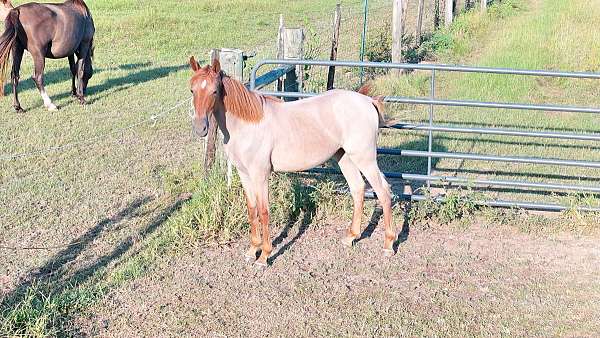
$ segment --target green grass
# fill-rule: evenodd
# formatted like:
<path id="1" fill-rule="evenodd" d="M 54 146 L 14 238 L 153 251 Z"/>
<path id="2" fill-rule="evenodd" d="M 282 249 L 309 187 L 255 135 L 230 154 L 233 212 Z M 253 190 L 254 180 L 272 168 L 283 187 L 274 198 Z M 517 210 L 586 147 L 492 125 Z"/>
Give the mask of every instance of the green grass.
<path id="1" fill-rule="evenodd" d="M 285 12 L 288 25 L 306 25 L 311 32 L 328 32 L 330 2 L 319 0 L 286 2 L 233 0 L 220 2 L 196 1 L 135 2 L 110 0 L 90 3 L 98 30 L 97 40 L 96 73 L 90 84 L 90 105 L 82 109 L 67 95 L 70 87 L 66 60 L 49 61 L 47 73 L 48 91 L 62 109 L 54 114 L 42 109 L 40 96 L 29 81 L 22 82 L 22 105 L 29 110 L 24 116 L 11 113 L 8 97 L 4 99 L 4 113 L 0 117 L 0 154 L 19 154 L 93 138 L 91 142 L 57 151 L 0 163 L 0 244 L 12 246 L 62 246 L 43 251 L 3 251 L 0 260 L 0 277 L 6 276 L 9 286 L 2 288 L 0 335 L 77 335 L 76 326 L 70 321 L 116 287 L 148 273 L 161 260 L 186 248 L 213 243 L 223 243 L 239 237 L 247 227 L 242 193 L 238 182 L 226 190 L 222 175 L 215 173 L 204 181 L 201 174 L 202 143 L 192 138 L 185 106 L 155 121 L 128 128 L 131 124 L 147 119 L 187 98 L 187 59 L 191 53 L 205 59 L 210 48 L 237 47 L 258 52 L 257 59 L 273 56 L 279 12 Z M 539 11 L 551 9 L 534 2 L 527 11 L 514 17 L 490 15 L 488 19 L 467 13 L 455 26 L 469 33 L 445 32 L 453 38 L 478 39 L 476 43 L 459 42 L 439 59 L 468 58 L 470 64 L 502 65 L 499 59 L 511 66 L 527 66 L 508 50 L 519 47 L 519 39 L 528 30 L 516 27 L 520 23 L 546 34 L 536 38 L 541 45 L 551 45 L 562 51 L 564 44 L 544 44 L 553 34 L 538 17 Z M 307 222 L 330 222 L 342 216 L 346 222 L 351 211 L 349 198 L 335 198 L 334 192 L 338 187 L 335 183 L 306 181 L 295 176 L 277 175 L 272 181 L 272 219 L 274 224 L 294 226 Z M 538 82 L 518 84 L 521 91 L 511 90 L 513 81 L 498 82 L 498 92 L 487 88 L 487 79 L 448 77 L 441 78 L 440 94 L 450 97 L 484 97 L 490 93 L 499 100 L 518 101 L 533 93 L 540 95 Z M 342 56 L 356 58 L 360 0 L 342 1 L 344 7 L 350 9 L 349 23 L 344 27 Z M 396 92 L 407 89 L 412 95 L 425 94 L 428 87 L 427 79 L 416 75 L 385 83 Z M 579 11 L 573 14 L 562 4 L 560 18 L 544 17 L 553 28 L 576 15 L 578 19 L 597 20 L 578 2 Z M 399 146 L 424 146 L 423 138 L 417 135 L 399 137 L 386 132 L 382 139 L 383 144 Z M 455 203 L 439 210 L 443 220 L 452 221 L 459 214 L 470 214 L 470 205 L 456 196 Z M 423 160 L 407 159 L 393 161 L 384 158 L 385 168 L 422 168 Z M 472 140 L 443 140 L 437 147 L 460 149 L 471 147 Z M 439 112 L 439 118 L 476 123 L 477 117 L 449 112 Z M 544 83 L 543 86 L 558 86 L 566 93 L 551 97 L 567 102 L 576 89 L 562 83 Z M 564 127 L 592 129 L 598 120 L 566 121 Z M 594 68 L 594 57 L 581 57 L 597 49 L 597 42 L 590 42 L 588 50 L 575 52 Z M 313 57 L 320 57 L 328 51 L 322 42 L 308 41 L 315 47 Z M 501 115 L 492 123 L 524 121 L 516 115 Z M 559 63 L 554 64 L 530 64 L 534 68 L 572 67 L 574 63 Z M 31 61 L 27 58 L 20 78 L 26 79 L 31 70 Z M 550 121 L 536 118 L 527 126 L 548 125 Z M 580 29 L 574 32 L 591 40 L 594 34 Z M 477 27 L 469 30 L 471 20 L 482 20 Z M 578 152 L 594 155 L 588 148 L 578 148 Z M 473 145 L 475 153 L 486 146 L 478 143 Z M 374 5 L 389 15 L 381 1 Z M 455 83 L 471 83 L 468 87 L 455 87 Z M 438 169 L 453 163 L 439 161 Z M 191 201 L 181 197 L 193 191 Z M 408 120 L 418 120 L 419 116 L 410 114 Z M 515 151 L 504 145 L 500 150 Z M 300 184 L 312 182 L 313 188 Z M 590 84 L 587 93 L 595 89 Z"/>

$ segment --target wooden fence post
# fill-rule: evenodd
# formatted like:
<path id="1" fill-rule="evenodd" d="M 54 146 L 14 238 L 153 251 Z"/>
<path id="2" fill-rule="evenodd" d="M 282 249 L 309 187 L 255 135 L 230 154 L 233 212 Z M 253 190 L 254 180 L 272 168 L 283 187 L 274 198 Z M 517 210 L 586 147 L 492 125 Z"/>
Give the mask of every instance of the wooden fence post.
<path id="1" fill-rule="evenodd" d="M 417 47 L 421 45 L 422 41 L 422 27 L 423 23 L 424 7 L 424 0 L 419 0 L 418 9 L 417 23 L 416 32 L 416 45 Z"/>
<path id="2" fill-rule="evenodd" d="M 280 14 L 279 23 L 278 37 L 277 46 L 277 59 L 284 59 L 284 18 L 283 14 Z M 279 92 L 283 91 L 284 85 L 283 81 L 280 77 L 277 81 L 277 85 L 276 90 Z"/>
<path id="3" fill-rule="evenodd" d="M 456 2 L 456 0 L 445 0 L 445 27 L 448 28 L 450 27 L 453 21 Z"/>
<path id="4" fill-rule="evenodd" d="M 220 61 L 222 70 L 229 76 L 239 81 L 243 81 L 244 53 L 238 49 L 213 49 L 211 52 L 211 61 L 217 59 Z M 209 123 L 209 129 L 206 140 L 205 157 L 204 166 L 205 164 L 205 175 L 207 175 L 214 165 L 217 151 L 218 128 L 216 120 L 213 114 L 210 114 Z M 227 173 L 228 185 L 231 185 L 232 173 L 232 164 L 227 160 Z"/>
<path id="5" fill-rule="evenodd" d="M 284 59 L 299 60 L 303 60 L 305 34 L 304 36 L 304 29 L 300 28 L 284 28 Z M 304 66 L 300 65 L 296 67 L 296 71 L 288 73 L 285 78 L 284 83 L 285 91 L 298 92 L 303 92 L 303 80 L 304 76 L 303 72 Z M 288 98 L 287 101 L 295 100 Z"/>
<path id="6" fill-rule="evenodd" d="M 433 30 L 436 31 L 439 29 L 440 25 L 440 0 L 434 0 L 434 14 L 433 21 L 434 19 L 433 26 Z"/>
<path id="7" fill-rule="evenodd" d="M 209 121 L 209 127 L 205 142 L 204 168 L 205 172 L 205 177 L 209 177 L 209 173 L 212 168 L 214 164 L 216 151 L 217 129 L 217 125 L 216 120 L 213 114 L 210 114 Z M 213 49 L 210 54 L 211 65 L 213 60 L 219 59 L 219 50 Z"/>
<path id="8" fill-rule="evenodd" d="M 341 5 L 338 3 L 336 6 L 334 17 L 333 27 L 332 48 L 331 46 L 330 60 L 333 61 L 337 60 L 337 56 L 339 41 L 339 37 L 341 21 Z M 329 66 L 328 73 L 327 90 L 330 90 L 334 88 L 335 78 L 335 66 Z"/>
<path id="9" fill-rule="evenodd" d="M 402 55 L 402 41 L 404 33 L 405 19 L 405 14 L 406 10 L 407 0 L 393 0 L 393 16 L 392 39 L 392 63 L 401 63 L 404 61 Z M 397 73 L 401 73 L 398 69 Z"/>
<path id="10" fill-rule="evenodd" d="M 480 6 L 481 4 L 481 10 L 482 12 L 486 12 L 487 10 L 487 0 L 479 0 L 481 1 Z"/>

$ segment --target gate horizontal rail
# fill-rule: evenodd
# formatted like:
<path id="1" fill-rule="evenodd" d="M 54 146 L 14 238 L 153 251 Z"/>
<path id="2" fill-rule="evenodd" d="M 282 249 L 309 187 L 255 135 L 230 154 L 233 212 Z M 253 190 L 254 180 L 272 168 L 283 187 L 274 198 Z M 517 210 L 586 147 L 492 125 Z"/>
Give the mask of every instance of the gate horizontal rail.
<path id="1" fill-rule="evenodd" d="M 417 151 L 409 150 L 404 150 L 384 148 L 378 148 L 378 154 L 395 155 L 404 156 L 408 157 L 445 158 L 459 159 L 484 161 L 505 162 L 550 165 L 579 167 L 600 168 L 600 162 L 582 161 L 571 160 L 549 159 L 529 157 L 520 157 L 498 156 L 462 153 L 436 152 Z"/>
<path id="2" fill-rule="evenodd" d="M 431 95 L 427 98 L 418 98 L 395 96 L 385 96 L 384 102 L 423 105 L 429 106 L 429 124 L 399 123 L 384 127 L 391 129 L 425 131 L 429 132 L 429 145 L 427 151 L 391 149 L 378 149 L 378 153 L 383 154 L 428 158 L 427 175 L 410 174 L 390 172 L 383 173 L 388 177 L 402 179 L 409 181 L 425 181 L 429 186 L 432 182 L 444 184 L 491 186 L 521 189 L 525 188 L 555 191 L 571 191 L 600 194 L 600 187 L 553 183 L 548 183 L 502 180 L 474 179 L 459 177 L 436 176 L 432 174 L 432 159 L 437 158 L 446 158 L 483 161 L 492 161 L 587 168 L 600 168 L 600 162 L 562 159 L 531 157 L 501 156 L 478 154 L 442 152 L 433 152 L 433 132 L 476 134 L 558 139 L 584 141 L 600 141 L 600 134 L 490 128 L 464 127 L 445 125 L 433 125 L 434 106 L 438 106 L 558 112 L 600 114 L 600 108 L 541 104 L 488 102 L 459 100 L 443 100 L 435 98 L 436 71 L 546 77 L 581 79 L 600 79 L 600 73 L 534 70 L 446 65 L 387 63 L 343 61 L 305 60 L 264 60 L 256 64 L 252 71 L 249 85 L 251 89 L 255 89 L 256 76 L 259 69 L 266 65 L 289 65 L 357 67 L 392 69 L 422 70 L 431 72 Z M 493 201 L 478 201 L 479 204 L 498 207 L 511 207 L 555 211 L 568 210 L 572 207 L 556 204 L 495 200 Z M 266 95 L 289 98 L 308 98 L 319 94 L 310 93 L 260 91 Z M 320 173 L 339 174 L 335 169 L 325 168 L 316 168 L 308 172 Z M 574 208 L 582 211 L 600 211 L 600 207 L 581 206 Z M 410 199 L 417 201 L 428 197 L 414 194 Z M 443 201 L 443 196 L 436 200 Z"/>
<path id="3" fill-rule="evenodd" d="M 569 106 L 551 105 L 520 104 L 514 103 L 500 103 L 473 101 L 443 100 L 436 100 L 416 98 L 389 96 L 384 96 L 384 102 L 424 105 L 447 106 L 460 107 L 483 108 L 508 109 L 515 110 L 524 110 L 543 111 L 558 112 L 587 113 L 600 114 L 600 108 L 573 107 Z M 316 93 L 297 93 L 287 92 L 261 91 L 261 93 L 271 96 L 293 98 L 307 98 L 319 95 Z"/>
<path id="4" fill-rule="evenodd" d="M 600 134 L 580 134 L 555 132 L 533 131 L 523 131 L 508 129 L 482 128 L 459 127 L 438 125 L 431 126 L 423 124 L 399 123 L 398 124 L 390 125 L 384 128 L 407 130 L 434 131 L 455 133 L 476 134 L 498 135 L 507 136 L 515 136 L 541 138 L 549 138 L 570 140 L 593 141 L 600 141 Z"/>
<path id="5" fill-rule="evenodd" d="M 508 180 L 490 180 L 476 179 L 464 177 L 444 176 L 422 175 L 405 173 L 383 172 L 387 178 L 398 179 L 402 179 L 408 181 L 427 181 L 445 184 L 453 183 L 462 186 L 489 186 L 514 188 L 527 188 L 551 190 L 562 191 L 579 191 L 591 193 L 600 193 L 600 187 L 573 185 L 542 183 Z M 340 171 L 330 168 L 312 168 L 309 172 L 324 174 L 342 175 Z"/>

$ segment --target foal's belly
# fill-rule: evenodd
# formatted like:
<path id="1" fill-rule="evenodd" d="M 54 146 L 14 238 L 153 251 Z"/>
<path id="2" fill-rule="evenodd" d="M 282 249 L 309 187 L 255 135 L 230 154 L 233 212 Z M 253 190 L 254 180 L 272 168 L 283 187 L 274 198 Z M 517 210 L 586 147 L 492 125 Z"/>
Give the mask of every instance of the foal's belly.
<path id="1" fill-rule="evenodd" d="M 340 148 L 340 146 L 336 144 L 315 144 L 312 142 L 302 143 L 296 144 L 291 144 L 278 146 L 274 147 L 271 157 L 271 163 L 274 171 L 279 172 L 295 172 L 307 170 L 313 168 L 322 164 L 331 158 Z"/>

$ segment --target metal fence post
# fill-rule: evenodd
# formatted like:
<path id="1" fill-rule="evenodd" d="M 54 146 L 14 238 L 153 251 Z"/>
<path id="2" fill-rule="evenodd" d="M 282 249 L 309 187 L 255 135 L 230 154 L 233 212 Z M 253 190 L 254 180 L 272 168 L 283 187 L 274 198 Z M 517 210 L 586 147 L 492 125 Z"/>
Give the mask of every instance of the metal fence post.
<path id="1" fill-rule="evenodd" d="M 435 87 L 436 71 L 434 68 L 431 72 L 430 96 L 431 100 L 435 100 Z M 428 151 L 431 153 L 433 150 L 433 131 L 434 130 L 430 129 L 428 137 Z M 434 106 L 432 103 L 429 108 L 429 125 L 432 129 L 433 125 L 434 111 Z M 428 170 L 427 172 L 430 177 L 432 173 L 432 158 L 430 155 L 428 158 Z M 431 186 L 431 182 L 427 180 L 427 186 L 429 187 Z"/>

